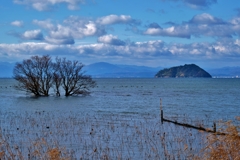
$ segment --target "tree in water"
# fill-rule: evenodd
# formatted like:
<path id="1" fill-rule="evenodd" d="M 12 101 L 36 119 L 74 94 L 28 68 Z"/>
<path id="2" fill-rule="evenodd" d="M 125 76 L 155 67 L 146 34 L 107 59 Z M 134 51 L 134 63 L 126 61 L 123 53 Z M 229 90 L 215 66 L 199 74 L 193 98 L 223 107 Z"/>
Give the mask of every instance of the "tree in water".
<path id="1" fill-rule="evenodd" d="M 58 69 L 57 75 L 59 75 L 61 79 L 62 88 L 63 88 L 65 92 L 65 96 L 77 95 L 82 94 L 89 94 L 90 88 L 95 87 L 95 81 L 93 81 L 91 77 L 87 75 L 86 76 L 82 70 L 82 69 L 84 66 L 83 64 L 76 60 L 72 61 L 68 60 L 65 59 L 67 58 L 56 58 L 56 65 Z"/>
<path id="2" fill-rule="evenodd" d="M 60 87 L 65 91 L 65 96 L 69 96 L 83 94 L 90 94 L 90 88 L 94 87 L 96 83 L 90 76 L 84 74 L 82 70 L 84 65 L 78 61 L 74 61 L 66 60 L 66 58 L 56 58 L 56 62 L 52 62 L 51 57 L 47 55 L 42 57 L 36 56 L 32 56 L 30 59 L 24 60 L 20 63 L 16 63 L 13 71 L 14 75 L 14 79 L 20 83 L 16 87 L 17 89 L 32 93 L 36 96 L 49 96 L 49 91 L 52 87 L 58 97 L 60 94 Z"/>
<path id="3" fill-rule="evenodd" d="M 17 89 L 32 93 L 36 96 L 48 96 L 49 94 L 49 90 L 52 86 L 53 68 L 52 62 L 50 56 L 46 55 L 41 57 L 37 56 L 33 56 L 29 59 L 21 61 L 23 62 L 21 63 L 16 63 L 16 64 L 13 71 L 13 78 L 19 82 L 19 83 L 16 87 Z"/>

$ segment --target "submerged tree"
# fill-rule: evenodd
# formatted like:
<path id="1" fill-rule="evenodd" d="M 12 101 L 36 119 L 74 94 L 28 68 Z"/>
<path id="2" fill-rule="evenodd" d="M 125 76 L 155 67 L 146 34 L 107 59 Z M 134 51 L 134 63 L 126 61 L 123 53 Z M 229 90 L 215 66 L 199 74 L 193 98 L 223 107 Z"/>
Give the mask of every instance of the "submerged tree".
<path id="1" fill-rule="evenodd" d="M 95 86 L 95 81 L 93 81 L 91 77 L 87 75 L 84 75 L 84 73 L 82 70 L 82 69 L 84 65 L 78 61 L 76 60 L 72 61 L 68 60 L 65 59 L 67 58 L 60 59 L 62 58 L 56 58 L 56 68 L 58 68 L 56 75 L 57 75 L 60 77 L 62 86 L 65 92 L 65 96 L 68 96 L 82 94 L 88 94 L 91 88 Z M 56 78 L 55 84 L 57 83 L 58 79 Z"/>
<path id="2" fill-rule="evenodd" d="M 53 64 L 51 60 L 51 57 L 47 55 L 48 56 L 43 56 L 41 57 L 37 56 L 33 56 L 29 59 L 25 60 L 24 59 L 22 63 L 16 63 L 16 64 L 13 71 L 14 76 L 13 78 L 17 80 L 19 83 L 16 87 L 17 89 L 32 93 L 36 96 L 48 96 L 49 94 L 49 90 L 52 86 L 53 68 Z"/>
<path id="3" fill-rule="evenodd" d="M 83 64 L 78 61 L 74 61 L 66 60 L 66 58 L 60 59 L 62 58 L 56 58 L 56 63 L 52 62 L 51 57 L 47 55 L 42 57 L 34 56 L 29 59 L 25 60 L 21 63 L 16 63 L 13 71 L 14 75 L 14 79 L 15 79 L 20 83 L 16 87 L 17 89 L 26 91 L 32 93 L 36 96 L 48 96 L 50 88 L 53 88 L 57 96 L 60 96 L 60 88 L 62 87 L 65 92 L 65 96 L 77 95 L 82 94 L 90 94 L 90 88 L 94 87 L 95 83 L 90 76 L 84 74 L 82 70 Z"/>

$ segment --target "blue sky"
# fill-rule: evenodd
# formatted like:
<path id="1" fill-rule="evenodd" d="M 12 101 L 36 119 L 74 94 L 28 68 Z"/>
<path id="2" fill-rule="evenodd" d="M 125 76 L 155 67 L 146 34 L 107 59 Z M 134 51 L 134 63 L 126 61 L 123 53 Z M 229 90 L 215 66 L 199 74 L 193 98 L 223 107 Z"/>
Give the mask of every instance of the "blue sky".
<path id="1" fill-rule="evenodd" d="M 20 61 L 35 55 L 47 55 L 65 57 L 78 60 L 85 64 L 90 64 L 96 62 L 107 62 L 117 64 L 128 64 L 150 66 L 154 67 L 158 66 L 165 67 L 194 63 L 205 68 L 215 68 L 227 66 L 240 66 L 240 0 L 234 0 L 229 1 L 225 0 L 3 0 L 0 4 L 0 62 L 13 62 Z"/>

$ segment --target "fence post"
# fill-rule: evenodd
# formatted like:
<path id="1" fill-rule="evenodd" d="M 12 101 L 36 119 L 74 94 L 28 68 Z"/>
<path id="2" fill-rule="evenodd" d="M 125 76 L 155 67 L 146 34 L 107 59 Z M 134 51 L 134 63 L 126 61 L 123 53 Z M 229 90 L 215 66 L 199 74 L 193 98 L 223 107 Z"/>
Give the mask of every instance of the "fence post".
<path id="1" fill-rule="evenodd" d="M 160 97 L 160 106 L 161 118 L 161 122 L 163 125 L 163 116 L 162 103 L 162 99 Z"/>
<path id="2" fill-rule="evenodd" d="M 163 110 L 161 110 L 161 122 L 163 125 Z"/>
<path id="3" fill-rule="evenodd" d="M 214 133 L 216 133 L 216 123 L 214 121 L 213 128 Z"/>

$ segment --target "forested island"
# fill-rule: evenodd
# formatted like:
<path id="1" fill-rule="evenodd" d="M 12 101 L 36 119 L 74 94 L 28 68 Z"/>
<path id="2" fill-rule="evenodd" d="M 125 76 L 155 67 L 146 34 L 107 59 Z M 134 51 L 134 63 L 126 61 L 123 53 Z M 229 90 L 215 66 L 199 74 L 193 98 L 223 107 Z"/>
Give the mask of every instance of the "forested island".
<path id="1" fill-rule="evenodd" d="M 177 66 L 161 70 L 154 76 L 157 78 L 179 78 L 196 77 L 211 78 L 212 76 L 207 72 L 198 66 L 194 64 L 186 64 L 183 66 Z"/>

